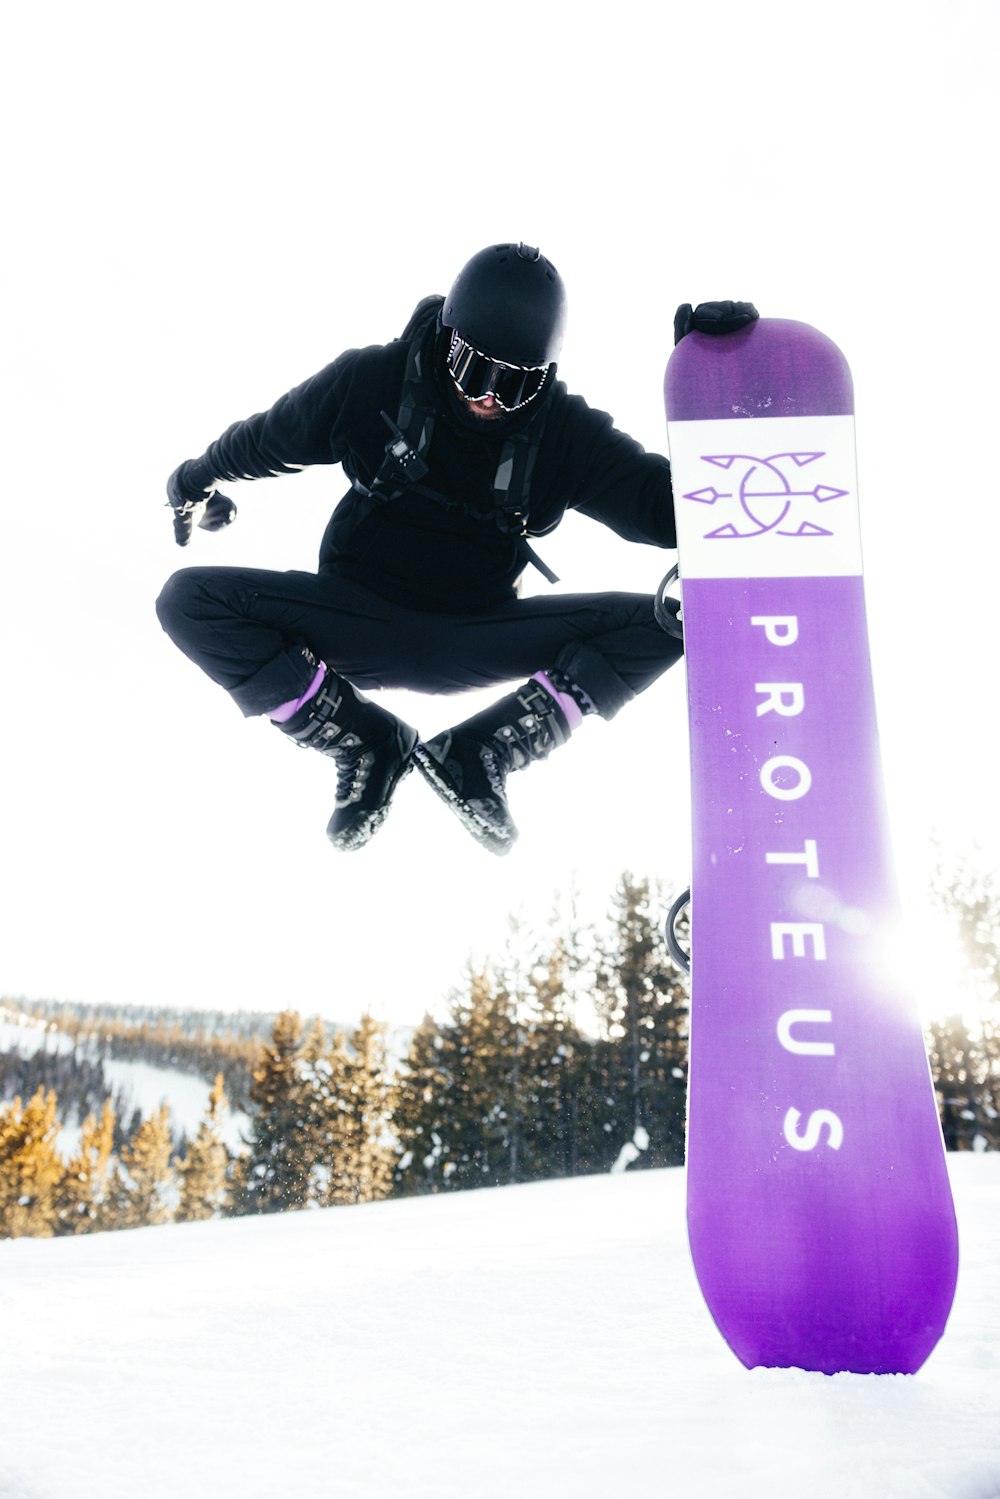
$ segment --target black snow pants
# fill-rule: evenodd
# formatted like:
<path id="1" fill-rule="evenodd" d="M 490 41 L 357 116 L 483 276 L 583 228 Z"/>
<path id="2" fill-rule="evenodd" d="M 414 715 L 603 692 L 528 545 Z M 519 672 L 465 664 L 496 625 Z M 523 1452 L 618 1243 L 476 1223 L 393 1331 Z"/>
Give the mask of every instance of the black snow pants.
<path id="1" fill-rule="evenodd" d="M 262 715 L 305 692 L 315 672 L 302 647 L 360 689 L 402 688 L 433 693 L 452 693 L 522 679 L 539 670 L 558 669 L 587 694 L 602 717 L 609 718 L 673 664 L 681 654 L 680 641 L 662 631 L 655 621 L 652 596 L 615 592 L 516 599 L 472 613 L 438 613 L 402 607 L 357 584 L 328 573 L 282 572 L 221 567 L 189 567 L 172 575 L 156 603 L 162 628 L 186 655 L 229 692 L 245 716 Z"/>

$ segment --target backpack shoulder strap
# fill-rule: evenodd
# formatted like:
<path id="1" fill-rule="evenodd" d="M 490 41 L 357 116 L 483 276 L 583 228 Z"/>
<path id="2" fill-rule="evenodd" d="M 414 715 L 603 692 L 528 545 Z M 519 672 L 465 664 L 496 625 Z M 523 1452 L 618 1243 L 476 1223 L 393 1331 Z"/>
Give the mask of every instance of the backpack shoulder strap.
<path id="1" fill-rule="evenodd" d="M 498 526 L 504 531 L 522 534 L 526 531 L 529 511 L 531 479 L 544 427 L 545 413 L 543 409 L 525 430 L 507 438 L 502 448 L 493 484 L 496 517 Z"/>
<path id="2" fill-rule="evenodd" d="M 518 537 L 518 551 L 524 563 L 533 565 L 553 584 L 559 582 L 559 578 L 539 556 L 526 540 L 530 498 L 531 479 L 545 424 L 545 411 L 543 407 L 528 429 L 507 439 L 503 447 L 494 482 L 495 518 L 500 530 Z"/>
<path id="3" fill-rule="evenodd" d="M 354 479 L 354 487 L 368 497 L 383 500 L 395 499 L 426 476 L 428 471 L 424 456 L 429 449 L 434 427 L 434 409 L 428 391 L 426 360 L 429 354 L 428 330 L 445 302 L 442 296 L 427 296 L 419 302 L 401 335 L 393 342 L 408 342 L 408 348 L 398 412 L 395 420 L 384 410 L 380 413 L 390 433 L 382 462 L 369 488 Z"/>
<path id="4" fill-rule="evenodd" d="M 412 315 L 401 338 L 409 340 L 409 349 L 396 422 L 397 430 L 405 435 L 410 445 L 421 459 L 429 449 L 434 427 L 433 402 L 428 392 L 429 373 L 426 363 L 433 346 L 426 337 L 426 329 L 437 317 L 444 304 L 444 297 L 432 296 L 422 299 Z"/>

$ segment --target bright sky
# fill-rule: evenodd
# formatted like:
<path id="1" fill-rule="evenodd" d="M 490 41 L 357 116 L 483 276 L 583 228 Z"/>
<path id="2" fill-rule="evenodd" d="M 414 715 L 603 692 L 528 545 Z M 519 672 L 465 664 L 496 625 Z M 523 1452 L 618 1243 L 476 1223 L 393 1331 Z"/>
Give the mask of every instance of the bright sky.
<path id="1" fill-rule="evenodd" d="M 174 465 L 353 345 L 390 340 L 423 294 L 446 290 L 460 264 L 483 245 L 512 237 L 539 244 L 564 275 L 571 305 L 561 376 L 649 448 L 666 450 L 661 388 L 676 303 L 724 297 L 752 299 L 764 314 L 810 321 L 839 342 L 853 367 L 871 636 L 891 814 L 907 910 L 921 923 L 934 832 L 951 851 L 1000 852 L 994 705 L 999 517 L 990 457 L 997 396 L 993 347 L 996 7 L 973 0 L 844 0 L 825 21 L 802 3 L 616 4 L 600 21 L 561 4 L 352 6 L 198 0 L 148 8 L 58 3 L 8 18 L 3 120 L 7 144 L 3 396 L 7 425 L 0 620 L 5 709 L 0 994 L 231 1008 L 294 1005 L 350 1020 L 363 1008 L 402 1023 L 437 1005 L 470 951 L 498 950 L 512 909 L 545 923 L 553 893 L 574 883 L 598 915 L 623 868 L 684 884 L 689 867 L 684 673 L 677 669 L 610 725 L 589 720 L 561 753 L 510 783 L 522 840 L 506 861 L 482 853 L 414 775 L 369 850 L 337 856 L 325 841 L 335 770 L 242 715 L 161 635 L 152 606 L 165 577 L 182 564 L 312 568 L 326 517 L 347 486 L 335 469 L 233 488 L 241 513 L 230 531 L 175 549 L 162 486 Z M 673 556 L 624 544 L 591 521 L 572 519 L 540 548 L 568 589 L 654 589 Z M 429 734 L 468 714 L 474 699 L 384 698 Z"/>

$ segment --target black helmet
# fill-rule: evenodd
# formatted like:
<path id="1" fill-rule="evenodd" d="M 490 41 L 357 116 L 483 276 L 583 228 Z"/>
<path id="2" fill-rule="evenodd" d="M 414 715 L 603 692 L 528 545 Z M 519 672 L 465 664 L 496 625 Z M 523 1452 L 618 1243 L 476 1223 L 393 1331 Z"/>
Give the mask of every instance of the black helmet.
<path id="1" fill-rule="evenodd" d="M 558 358 L 564 333 L 566 300 L 563 283 L 554 266 L 536 248 L 523 244 L 507 244 L 494 245 L 479 252 L 463 267 L 446 298 L 442 314 L 442 324 L 460 334 L 464 341 L 492 360 L 523 368 L 547 366 Z"/>

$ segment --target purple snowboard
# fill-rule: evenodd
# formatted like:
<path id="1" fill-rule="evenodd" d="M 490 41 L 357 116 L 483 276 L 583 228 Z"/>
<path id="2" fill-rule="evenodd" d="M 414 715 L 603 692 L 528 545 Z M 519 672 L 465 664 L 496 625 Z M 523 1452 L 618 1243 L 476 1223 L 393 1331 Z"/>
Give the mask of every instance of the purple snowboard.
<path id="1" fill-rule="evenodd" d="M 957 1232 L 936 1105 L 919 1020 L 888 968 L 884 950 L 899 912 L 886 825 L 863 592 L 850 372 L 837 346 L 813 328 L 795 321 L 762 320 L 726 337 L 689 333 L 669 359 L 665 388 L 678 532 L 689 700 L 693 811 L 691 1052 L 687 1158 L 689 1236 L 699 1283 L 719 1330 L 744 1365 L 861 1372 L 916 1372 L 940 1338 L 951 1306 L 957 1273 Z"/>

